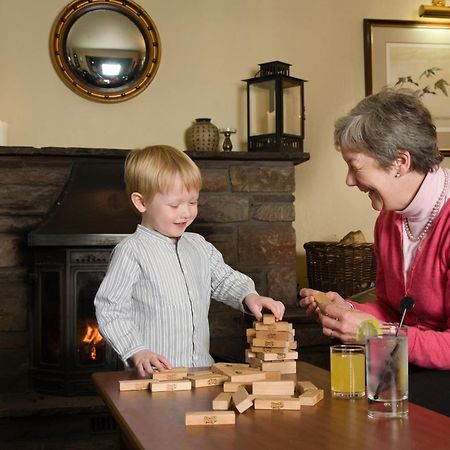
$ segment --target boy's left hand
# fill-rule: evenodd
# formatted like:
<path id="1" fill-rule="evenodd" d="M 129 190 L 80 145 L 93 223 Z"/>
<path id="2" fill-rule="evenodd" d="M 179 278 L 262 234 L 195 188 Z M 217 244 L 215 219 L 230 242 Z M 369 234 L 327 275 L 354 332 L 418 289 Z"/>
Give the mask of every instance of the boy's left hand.
<path id="1" fill-rule="evenodd" d="M 284 304 L 281 302 L 268 297 L 261 296 L 254 294 L 250 294 L 245 297 L 244 302 L 249 311 L 255 316 L 256 320 L 260 321 L 262 318 L 262 310 L 265 309 L 270 310 L 275 317 L 275 320 L 279 321 L 282 320 L 284 314 L 285 308 Z"/>

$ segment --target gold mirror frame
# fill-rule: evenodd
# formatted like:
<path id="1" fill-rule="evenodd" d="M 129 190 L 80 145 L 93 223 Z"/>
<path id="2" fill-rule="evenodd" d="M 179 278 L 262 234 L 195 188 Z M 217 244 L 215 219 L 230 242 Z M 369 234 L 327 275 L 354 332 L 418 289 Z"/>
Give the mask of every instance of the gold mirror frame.
<path id="1" fill-rule="evenodd" d="M 106 103 L 119 102 L 129 99 L 139 94 L 148 86 L 155 76 L 160 64 L 161 54 L 160 38 L 156 27 L 150 16 L 137 4 L 130 0 L 74 0 L 61 11 L 52 28 L 50 39 L 50 51 L 52 62 L 56 71 L 64 83 L 73 91 L 79 95 L 90 100 Z M 130 81 L 118 81 L 114 87 L 99 86 L 79 75 L 83 72 L 74 66 L 73 60 L 68 53 L 67 44 L 69 34 L 76 22 L 87 14 L 100 11 L 116 12 L 129 19 L 140 33 L 145 44 L 145 55 L 140 62 L 140 70 L 133 74 L 134 78 Z M 92 53 L 97 51 L 93 48 Z"/>

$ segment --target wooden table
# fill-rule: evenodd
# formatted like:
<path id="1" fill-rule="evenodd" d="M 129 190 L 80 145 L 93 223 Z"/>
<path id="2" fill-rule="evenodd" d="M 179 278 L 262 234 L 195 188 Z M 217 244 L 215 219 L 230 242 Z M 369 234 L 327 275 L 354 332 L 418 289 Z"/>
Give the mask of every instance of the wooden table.
<path id="1" fill-rule="evenodd" d="M 221 391 L 221 387 L 210 387 L 187 391 L 152 393 L 148 391 L 119 391 L 119 380 L 135 378 L 134 372 L 111 372 L 95 373 L 92 378 L 100 394 L 120 426 L 123 448 L 135 449 L 182 450 L 279 449 L 291 450 L 354 449 L 375 450 L 420 449 L 439 450 L 448 449 L 450 432 L 450 418 L 414 404 L 409 403 L 409 417 L 405 419 L 369 419 L 367 415 L 367 399 L 345 400 L 331 398 L 328 371 L 299 361 L 297 371 L 298 380 L 311 380 L 316 386 L 325 390 L 325 398 L 315 407 L 302 407 L 301 411 L 267 411 L 250 409 L 241 414 L 237 413 L 235 425 L 185 427 L 184 420 L 186 410 L 212 410 L 212 399 Z"/>

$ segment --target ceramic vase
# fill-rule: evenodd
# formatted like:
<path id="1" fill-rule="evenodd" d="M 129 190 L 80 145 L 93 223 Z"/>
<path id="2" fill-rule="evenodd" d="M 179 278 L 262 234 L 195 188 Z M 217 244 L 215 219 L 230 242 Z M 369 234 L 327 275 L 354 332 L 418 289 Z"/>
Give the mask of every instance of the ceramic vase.
<path id="1" fill-rule="evenodd" d="M 188 129 L 186 134 L 187 148 L 188 150 L 199 151 L 217 151 L 219 142 L 219 129 L 212 123 L 210 118 L 197 118 L 193 124 Z"/>

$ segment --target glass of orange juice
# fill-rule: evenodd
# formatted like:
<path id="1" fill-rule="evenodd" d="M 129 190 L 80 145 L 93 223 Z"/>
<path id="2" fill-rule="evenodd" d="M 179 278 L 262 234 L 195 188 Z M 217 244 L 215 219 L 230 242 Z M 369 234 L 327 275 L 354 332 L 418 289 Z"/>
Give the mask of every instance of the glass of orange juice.
<path id="1" fill-rule="evenodd" d="M 365 347 L 361 345 L 343 345 L 334 345 L 330 347 L 330 371 L 332 396 L 339 398 L 359 398 L 365 396 Z"/>

